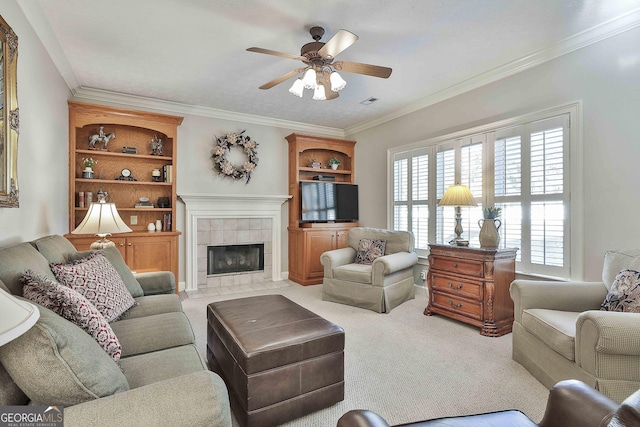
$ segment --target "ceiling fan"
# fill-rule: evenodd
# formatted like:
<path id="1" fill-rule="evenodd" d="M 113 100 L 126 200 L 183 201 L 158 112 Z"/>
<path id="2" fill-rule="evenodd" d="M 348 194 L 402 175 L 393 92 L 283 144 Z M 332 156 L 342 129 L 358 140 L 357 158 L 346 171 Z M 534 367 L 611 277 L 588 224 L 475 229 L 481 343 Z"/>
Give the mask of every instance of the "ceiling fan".
<path id="1" fill-rule="evenodd" d="M 257 47 L 248 48 L 247 51 L 266 54 L 299 60 L 303 62 L 305 66 L 291 71 L 259 87 L 264 90 L 269 89 L 299 74 L 304 72 L 303 77 L 296 80 L 289 90 L 292 94 L 302 97 L 304 88 L 314 90 L 313 100 L 335 99 L 339 96 L 338 92 L 347 85 L 336 70 L 372 76 L 382 78 L 388 78 L 392 72 L 391 68 L 354 62 L 340 61 L 335 61 L 335 57 L 358 40 L 358 36 L 344 29 L 339 30 L 331 39 L 325 43 L 319 41 L 326 31 L 321 27 L 315 26 L 310 29 L 310 33 L 314 41 L 302 46 L 300 55 L 294 55 Z"/>

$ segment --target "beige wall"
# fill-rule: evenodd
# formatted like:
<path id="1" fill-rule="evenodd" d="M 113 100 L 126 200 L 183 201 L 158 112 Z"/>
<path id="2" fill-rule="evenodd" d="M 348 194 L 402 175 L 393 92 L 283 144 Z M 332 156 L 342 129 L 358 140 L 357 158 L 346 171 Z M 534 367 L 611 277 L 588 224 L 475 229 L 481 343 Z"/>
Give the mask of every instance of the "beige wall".
<path id="1" fill-rule="evenodd" d="M 54 233 L 63 233 L 67 231 L 68 223 L 67 189 L 68 185 L 67 163 L 68 129 L 67 101 L 70 92 L 18 5 L 12 0 L 3 0 L 0 4 L 0 14 L 12 28 L 19 38 L 18 58 L 18 97 L 20 117 L 18 159 L 18 178 L 20 201 L 20 208 L 0 208 L 0 245 L 23 241 Z"/>
<path id="2" fill-rule="evenodd" d="M 360 196 L 361 224 L 382 227 L 387 225 L 386 196 L 377 189 L 386 188 L 387 150 L 392 147 L 408 144 L 506 118 L 582 100 L 583 104 L 584 229 L 571 230 L 575 233 L 583 233 L 584 247 L 584 277 L 588 280 L 600 280 L 603 255 L 608 248 L 640 248 L 640 229 L 636 217 L 640 209 L 640 166 L 640 52 L 637 45 L 640 40 L 639 27 L 518 74 L 351 136 L 356 141 L 357 182 L 362 190 Z"/>

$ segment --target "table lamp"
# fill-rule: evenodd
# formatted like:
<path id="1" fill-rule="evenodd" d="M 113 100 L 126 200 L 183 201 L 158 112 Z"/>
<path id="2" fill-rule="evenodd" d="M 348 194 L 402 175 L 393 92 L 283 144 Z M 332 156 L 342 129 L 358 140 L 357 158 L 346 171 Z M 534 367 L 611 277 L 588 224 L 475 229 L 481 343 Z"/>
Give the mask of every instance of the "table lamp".
<path id="1" fill-rule="evenodd" d="M 111 234 L 133 232 L 121 218 L 117 211 L 115 203 L 107 203 L 107 195 L 101 188 L 97 194 L 97 202 L 91 204 L 86 215 L 78 227 L 71 232 L 73 234 L 93 234 L 100 238 L 91 244 L 90 248 L 95 250 L 110 247 L 115 247 L 115 243 L 105 238 Z"/>
<path id="2" fill-rule="evenodd" d="M 455 184 L 448 187 L 445 192 L 439 203 L 439 206 L 455 206 L 455 222 L 456 222 L 454 231 L 456 235 L 456 237 L 448 243 L 458 246 L 469 246 L 469 240 L 463 240 L 461 237 L 463 230 L 461 222 L 461 206 L 478 206 L 472 194 L 467 186 L 459 184 Z"/>
<path id="3" fill-rule="evenodd" d="M 29 302 L 18 299 L 2 289 L 0 289 L 0 347 L 17 338 L 26 332 L 35 324 L 39 317 L 39 311 L 37 307 Z"/>

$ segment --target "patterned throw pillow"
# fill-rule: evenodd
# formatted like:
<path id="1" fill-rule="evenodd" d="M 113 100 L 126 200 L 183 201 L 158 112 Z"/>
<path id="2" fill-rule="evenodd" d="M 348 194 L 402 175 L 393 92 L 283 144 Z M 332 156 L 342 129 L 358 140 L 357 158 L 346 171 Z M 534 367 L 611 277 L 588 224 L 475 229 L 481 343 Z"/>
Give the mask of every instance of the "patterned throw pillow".
<path id="1" fill-rule="evenodd" d="M 633 270 L 622 270 L 617 275 L 601 307 L 601 310 L 610 311 L 623 312 L 640 313 L 640 272 Z"/>
<path id="2" fill-rule="evenodd" d="M 78 326 L 94 338 L 99 345 L 117 362 L 121 358 L 122 348 L 117 337 L 105 317 L 84 297 L 79 293 L 50 279 L 38 275 L 29 270 L 22 276 L 21 280 L 24 285 L 23 290 L 24 297 L 39 304 L 44 307 L 49 309 Z"/>
<path id="3" fill-rule="evenodd" d="M 77 291 L 90 301 L 101 312 L 108 322 L 116 320 L 127 310 L 137 304 L 127 289 L 120 276 L 112 265 L 101 252 L 95 252 L 86 257 L 68 264 L 58 263 L 51 263 L 50 267 L 59 282 Z"/>
<path id="4" fill-rule="evenodd" d="M 375 259 L 379 257 L 384 255 L 386 243 L 386 240 L 378 239 L 372 239 L 364 238 L 360 239 L 356 255 L 355 263 L 360 264 L 372 264 Z"/>

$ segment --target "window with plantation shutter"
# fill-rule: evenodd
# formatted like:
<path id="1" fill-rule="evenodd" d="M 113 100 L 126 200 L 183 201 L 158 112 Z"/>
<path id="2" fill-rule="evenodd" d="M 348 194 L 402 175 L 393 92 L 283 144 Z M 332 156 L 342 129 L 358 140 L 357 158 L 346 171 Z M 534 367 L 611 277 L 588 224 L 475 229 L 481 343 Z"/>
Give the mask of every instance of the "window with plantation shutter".
<path id="1" fill-rule="evenodd" d="M 463 132 L 457 132 L 455 138 L 439 138 L 432 142 L 427 140 L 421 147 L 415 143 L 409 150 L 396 149 L 394 153 L 391 180 L 394 191 L 391 223 L 395 229 L 413 231 L 418 249 L 428 249 L 428 243 L 446 244 L 454 237 L 455 211 L 454 207 L 439 207 L 438 202 L 448 187 L 456 183 L 467 185 L 476 199 L 478 207 L 462 207 L 463 238 L 469 240 L 472 246 L 478 246 L 479 221 L 482 217 L 482 206 L 493 206 L 501 208 L 500 223 L 500 247 L 517 247 L 517 270 L 524 273 L 571 278 L 571 244 L 570 221 L 572 216 L 570 190 L 570 129 L 572 109 L 564 113 L 530 121 L 508 120 L 510 126 L 484 126 L 482 133 L 473 128 L 466 137 Z"/>

